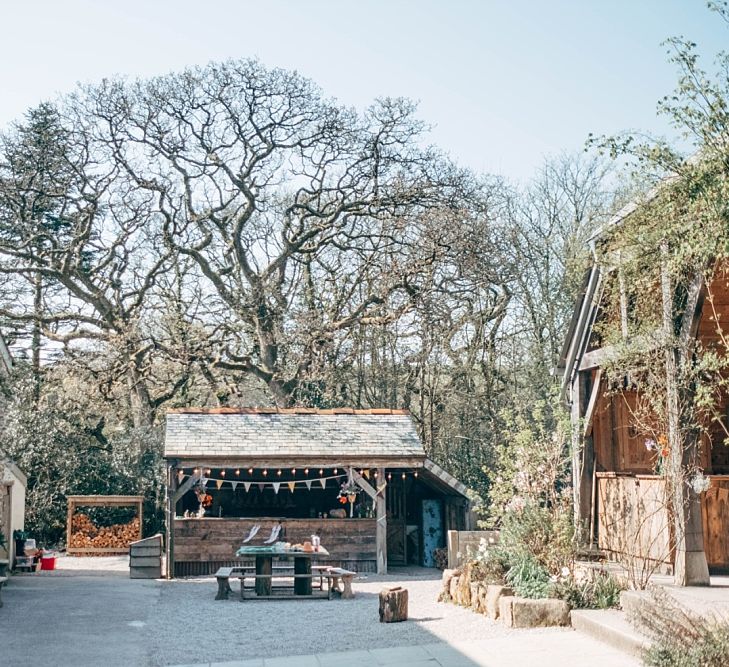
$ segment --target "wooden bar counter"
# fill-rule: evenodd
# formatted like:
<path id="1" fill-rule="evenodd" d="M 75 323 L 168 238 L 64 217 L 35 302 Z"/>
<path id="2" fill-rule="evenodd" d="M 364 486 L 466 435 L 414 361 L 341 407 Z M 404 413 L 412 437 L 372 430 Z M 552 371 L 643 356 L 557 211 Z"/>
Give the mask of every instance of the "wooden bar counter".
<path id="1" fill-rule="evenodd" d="M 321 562 L 334 566 L 339 566 L 362 572 L 376 572 L 376 519 L 296 518 L 254 517 L 249 518 L 176 518 L 174 522 L 175 576 L 212 574 L 220 567 L 235 565 L 250 559 L 236 557 L 236 552 L 254 524 L 260 524 L 260 530 L 250 544 L 262 544 L 270 535 L 272 527 L 278 523 L 283 525 L 285 533 L 284 541 L 294 544 L 310 540 L 313 534 L 319 535 L 321 543 L 329 552 L 329 556 Z"/>

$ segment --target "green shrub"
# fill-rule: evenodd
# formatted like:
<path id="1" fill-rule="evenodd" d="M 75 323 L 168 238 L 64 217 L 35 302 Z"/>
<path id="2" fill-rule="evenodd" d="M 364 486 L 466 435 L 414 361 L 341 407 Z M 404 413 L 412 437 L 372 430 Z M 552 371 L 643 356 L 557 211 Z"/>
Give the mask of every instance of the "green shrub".
<path id="1" fill-rule="evenodd" d="M 566 601 L 573 609 L 605 609 L 619 606 L 620 594 L 622 588 L 618 581 L 607 572 L 599 572 L 592 581 L 576 582 L 572 576 L 564 577 L 554 584 L 553 595 Z"/>
<path id="2" fill-rule="evenodd" d="M 500 533 L 500 543 L 497 549 L 503 562 L 509 565 L 532 559 L 542 566 L 549 574 L 558 576 L 566 566 L 571 569 L 575 555 L 574 530 L 571 511 L 568 506 L 550 507 L 543 507 L 533 503 L 527 503 L 522 506 L 510 510 L 503 515 Z"/>
<path id="3" fill-rule="evenodd" d="M 506 583 L 511 587 L 518 596 L 528 598 L 545 598 L 550 596 L 552 585 L 549 573 L 544 566 L 531 556 L 526 555 L 512 563 L 505 576 Z"/>
<path id="4" fill-rule="evenodd" d="M 651 592 L 650 600 L 643 602 L 630 617 L 637 627 L 648 635 L 653 642 L 643 656 L 644 664 L 649 667 L 725 667 L 729 662 L 729 622 L 725 619 L 703 617 L 686 610 L 670 595 L 663 589 L 656 589 Z"/>

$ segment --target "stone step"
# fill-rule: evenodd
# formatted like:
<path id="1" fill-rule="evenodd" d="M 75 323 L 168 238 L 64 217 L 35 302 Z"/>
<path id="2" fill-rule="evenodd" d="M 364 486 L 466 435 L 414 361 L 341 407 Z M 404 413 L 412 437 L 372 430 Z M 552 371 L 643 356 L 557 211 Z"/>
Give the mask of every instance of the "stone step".
<path id="1" fill-rule="evenodd" d="M 648 641 L 643 635 L 639 634 L 628 621 L 624 612 L 616 610 L 572 610 L 571 615 L 571 621 L 573 628 L 628 654 L 639 657 L 644 649 L 648 647 Z"/>

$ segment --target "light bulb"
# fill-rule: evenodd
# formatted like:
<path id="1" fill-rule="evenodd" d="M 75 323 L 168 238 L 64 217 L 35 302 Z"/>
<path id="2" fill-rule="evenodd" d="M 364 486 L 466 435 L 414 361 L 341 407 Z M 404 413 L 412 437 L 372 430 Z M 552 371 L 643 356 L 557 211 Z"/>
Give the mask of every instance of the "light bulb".
<path id="1" fill-rule="evenodd" d="M 307 476 L 309 473 L 309 469 L 307 468 L 305 468 L 304 472 Z"/>
<path id="2" fill-rule="evenodd" d="M 240 475 L 240 469 L 236 469 L 235 471 L 235 475 L 238 476 Z"/>
<path id="3" fill-rule="evenodd" d="M 225 476 L 226 472 L 225 470 L 221 470 L 220 476 L 221 475 L 223 477 Z"/>
<path id="4" fill-rule="evenodd" d="M 253 469 L 251 468 L 248 469 L 248 474 L 251 475 L 253 474 Z"/>
<path id="5" fill-rule="evenodd" d="M 280 476 L 282 475 L 282 471 L 280 469 L 277 471 L 277 475 Z"/>
<path id="6" fill-rule="evenodd" d="M 263 476 L 267 476 L 268 474 L 268 473 L 267 469 L 264 469 L 263 472 Z"/>
<path id="7" fill-rule="evenodd" d="M 294 475 L 296 474 L 296 468 L 292 468 L 291 472 L 293 476 Z"/>

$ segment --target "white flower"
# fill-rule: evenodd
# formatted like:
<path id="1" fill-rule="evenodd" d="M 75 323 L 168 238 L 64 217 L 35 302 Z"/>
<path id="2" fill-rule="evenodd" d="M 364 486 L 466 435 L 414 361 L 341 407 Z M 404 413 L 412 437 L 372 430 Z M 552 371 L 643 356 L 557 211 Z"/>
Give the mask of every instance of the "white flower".
<path id="1" fill-rule="evenodd" d="M 697 494 L 708 491 L 710 487 L 711 483 L 709 478 L 705 476 L 700 472 L 697 472 L 688 482 L 694 492 Z"/>

